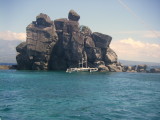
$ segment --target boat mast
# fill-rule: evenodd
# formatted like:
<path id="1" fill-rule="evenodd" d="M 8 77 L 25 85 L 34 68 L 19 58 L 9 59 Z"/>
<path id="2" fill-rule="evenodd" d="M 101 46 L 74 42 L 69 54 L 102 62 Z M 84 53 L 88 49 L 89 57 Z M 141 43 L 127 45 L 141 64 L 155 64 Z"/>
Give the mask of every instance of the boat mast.
<path id="1" fill-rule="evenodd" d="M 80 69 L 80 64 L 81 64 L 79 60 L 79 67 Z"/>
<path id="2" fill-rule="evenodd" d="M 87 60 L 85 61 L 86 63 L 86 69 L 88 67 L 87 64 Z"/>
<path id="3" fill-rule="evenodd" d="M 83 67 L 83 56 L 82 58 L 82 69 Z"/>

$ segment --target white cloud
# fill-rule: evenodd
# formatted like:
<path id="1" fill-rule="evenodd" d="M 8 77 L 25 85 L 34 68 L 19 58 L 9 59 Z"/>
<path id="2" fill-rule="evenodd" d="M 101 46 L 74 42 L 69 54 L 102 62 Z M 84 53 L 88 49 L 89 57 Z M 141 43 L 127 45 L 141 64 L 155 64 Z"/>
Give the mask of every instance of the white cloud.
<path id="1" fill-rule="evenodd" d="M 5 32 L 0 32 L 0 39 L 3 40 L 20 40 L 24 41 L 26 38 L 26 33 L 19 33 L 8 31 L 3 31 Z"/>
<path id="2" fill-rule="evenodd" d="M 127 38 L 129 39 L 117 40 L 119 41 L 113 41 L 111 44 L 111 48 L 115 50 L 120 59 L 132 60 L 143 61 L 156 62 L 160 62 L 160 44 L 148 43 L 143 42 L 135 40 L 131 38 Z"/>

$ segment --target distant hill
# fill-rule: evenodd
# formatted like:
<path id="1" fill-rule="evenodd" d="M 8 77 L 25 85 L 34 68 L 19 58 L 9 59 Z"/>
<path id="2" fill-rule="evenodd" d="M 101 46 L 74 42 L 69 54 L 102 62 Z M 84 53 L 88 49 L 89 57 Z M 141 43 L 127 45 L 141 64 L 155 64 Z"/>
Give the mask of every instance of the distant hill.
<path id="1" fill-rule="evenodd" d="M 124 60 L 120 60 L 118 61 L 124 65 L 132 65 L 130 66 L 135 65 L 145 64 L 149 66 L 160 66 L 160 63 L 149 62 L 139 61 L 134 61 Z"/>
<path id="2" fill-rule="evenodd" d="M 16 63 L 16 53 L 17 55 L 16 49 L 15 49 L 17 45 L 21 43 L 23 41 L 17 40 L 0 40 L 0 63 Z"/>

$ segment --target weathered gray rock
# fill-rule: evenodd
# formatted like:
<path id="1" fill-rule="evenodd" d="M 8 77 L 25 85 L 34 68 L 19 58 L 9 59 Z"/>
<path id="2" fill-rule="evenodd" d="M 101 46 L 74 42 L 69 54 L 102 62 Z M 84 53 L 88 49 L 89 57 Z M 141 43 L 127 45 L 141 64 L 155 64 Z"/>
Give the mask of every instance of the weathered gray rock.
<path id="1" fill-rule="evenodd" d="M 98 61 L 94 62 L 95 67 L 99 68 L 98 69 L 98 71 L 103 72 L 109 72 L 109 68 L 106 66 L 105 65 L 104 61 Z"/>
<path id="2" fill-rule="evenodd" d="M 34 70 L 47 70 L 48 68 L 48 66 L 46 65 L 49 65 L 44 62 L 34 62 L 32 68 Z"/>
<path id="3" fill-rule="evenodd" d="M 51 21 L 50 17 L 48 15 L 41 13 L 36 17 L 36 22 L 33 23 L 38 27 L 51 27 L 53 25 L 53 21 Z"/>
<path id="4" fill-rule="evenodd" d="M 26 42 L 23 42 L 19 44 L 16 48 L 16 49 L 18 53 L 17 57 L 16 55 L 17 65 L 17 69 L 23 69 L 21 70 L 31 69 L 31 67 L 32 61 L 30 60 L 28 55 L 27 54 L 27 46 Z"/>
<path id="5" fill-rule="evenodd" d="M 58 19 L 54 20 L 54 24 L 55 24 L 56 31 L 63 32 L 64 26 L 65 28 L 67 21 L 68 23 L 68 19 L 66 18 L 60 18 L 62 19 Z"/>
<path id="6" fill-rule="evenodd" d="M 122 69 L 123 72 L 127 72 L 128 68 L 128 66 L 123 66 Z"/>
<path id="7" fill-rule="evenodd" d="M 31 61 L 26 53 L 21 53 L 23 54 L 19 54 L 16 56 L 17 64 L 17 69 L 20 70 L 31 70 L 32 68 L 32 61 Z"/>
<path id="8" fill-rule="evenodd" d="M 108 67 L 104 65 L 100 65 L 98 68 L 98 71 L 103 72 L 109 72 L 110 71 Z"/>
<path id="9" fill-rule="evenodd" d="M 100 48 L 96 47 L 94 49 L 93 56 L 95 60 L 95 61 L 100 60 L 102 60 L 102 53 Z"/>
<path id="10" fill-rule="evenodd" d="M 50 46 L 51 44 L 54 45 L 53 43 L 56 43 L 58 39 L 57 36 L 53 22 L 54 21 L 48 21 L 51 19 L 46 15 L 41 13 L 38 17 L 37 15 L 37 20 L 40 20 L 32 23 L 28 26 L 27 27 L 27 48 L 29 56 L 34 56 L 38 53 L 48 54 L 48 50 L 52 49 L 53 46 Z"/>
<path id="11" fill-rule="evenodd" d="M 137 72 L 146 72 L 147 66 L 148 65 L 138 65 L 137 68 Z"/>
<path id="12" fill-rule="evenodd" d="M 76 21 L 69 21 L 68 19 L 62 18 L 64 19 L 58 19 L 54 20 L 55 28 L 56 26 L 56 30 L 59 34 L 59 32 L 64 32 L 70 34 L 72 34 L 72 32 L 79 32 L 79 23 Z"/>
<path id="13" fill-rule="evenodd" d="M 92 38 L 88 36 L 84 39 L 85 43 L 85 47 L 94 48 L 95 48 L 95 44 Z"/>
<path id="14" fill-rule="evenodd" d="M 65 70 L 69 67 L 78 65 L 78 62 L 82 60 L 83 59 L 81 58 L 86 56 L 86 54 L 84 50 L 84 37 L 79 31 L 79 23 L 75 21 L 69 21 L 65 19 L 58 19 L 54 21 L 57 31 L 58 35 L 58 39 L 59 38 L 55 48 L 53 51 L 50 62 L 50 69 L 57 70 Z"/>
<path id="15" fill-rule="evenodd" d="M 114 64 L 107 65 L 107 66 L 109 69 L 109 71 L 114 72 L 122 72 L 122 67 L 120 66 L 116 66 L 116 64 L 112 63 Z"/>
<path id="16" fill-rule="evenodd" d="M 124 65 L 122 63 L 118 62 L 116 62 L 116 66 L 119 66 L 124 67 Z"/>
<path id="17" fill-rule="evenodd" d="M 74 10 L 70 10 L 68 15 L 68 19 L 74 21 L 79 21 L 80 17 Z"/>
<path id="18" fill-rule="evenodd" d="M 128 66 L 127 72 L 136 71 L 136 65 L 134 66 Z"/>
<path id="19" fill-rule="evenodd" d="M 36 18 L 36 21 L 34 21 L 30 24 L 28 25 L 26 29 L 27 33 L 27 38 L 26 43 L 21 43 L 17 48 L 17 52 L 21 53 L 17 57 L 18 68 L 21 69 L 29 69 L 40 70 L 38 69 L 44 70 L 48 68 L 46 67 L 48 64 L 52 50 L 58 39 L 57 32 L 56 34 L 55 29 L 53 21 L 45 14 L 40 13 Z M 35 65 L 38 66 L 36 63 L 42 63 L 41 66 L 42 67 L 35 67 Z M 20 52 L 24 51 L 25 50 L 26 50 L 25 54 Z M 27 63 L 27 67 L 26 68 L 24 67 Z M 25 65 L 22 65 L 23 64 Z"/>
<path id="20" fill-rule="evenodd" d="M 137 66 L 135 65 L 133 66 L 122 66 L 122 71 L 125 72 L 137 72 L 136 69 L 137 71 Z"/>
<path id="21" fill-rule="evenodd" d="M 57 19 L 53 22 L 48 15 L 42 13 L 37 16 L 35 21 L 28 25 L 26 29 L 27 33 L 27 38 L 26 42 L 21 43 L 16 49 L 19 54 L 16 57 L 18 65 L 18 69 L 41 70 L 65 70 L 70 67 L 79 67 L 79 62 L 83 59 L 88 67 L 98 67 L 99 71 L 113 71 L 117 72 L 118 71 L 122 71 L 122 66 L 116 62 L 118 58 L 116 54 L 109 46 L 112 39 L 110 36 L 101 33 L 95 32 L 93 34 L 89 27 L 85 26 L 79 27 L 78 21 L 80 17 L 75 11 L 71 10 L 68 15 L 69 21 L 67 18 Z"/>
<path id="22" fill-rule="evenodd" d="M 71 55 L 72 61 L 76 61 L 77 62 L 81 60 L 82 60 L 83 55 L 84 43 L 84 39 L 82 35 L 80 34 L 74 33 L 73 35 L 72 33 L 71 44 Z"/>
<path id="23" fill-rule="evenodd" d="M 86 26 L 82 25 L 80 27 L 80 32 L 85 36 L 91 36 L 92 32 L 90 28 Z"/>
<path id="24" fill-rule="evenodd" d="M 20 53 L 25 53 L 27 49 L 27 43 L 25 42 L 20 43 L 16 48 L 16 51 Z"/>
<path id="25" fill-rule="evenodd" d="M 108 48 L 112 39 L 113 38 L 109 36 L 101 33 L 95 32 L 92 34 L 92 37 L 95 43 L 95 46 L 101 48 Z"/>
<path id="26" fill-rule="evenodd" d="M 108 63 L 117 63 L 118 58 L 116 53 L 110 48 L 108 48 L 106 52 L 105 58 L 105 62 Z"/>
<path id="27" fill-rule="evenodd" d="M 160 68 L 152 68 L 152 70 L 151 68 L 149 72 L 152 73 L 160 73 Z"/>
<path id="28" fill-rule="evenodd" d="M 135 64 L 134 67 L 133 65 L 131 69 L 135 71 L 136 71 L 137 67 Z"/>
<path id="29" fill-rule="evenodd" d="M 66 27 L 65 25 L 63 32 L 70 33 L 75 32 L 79 32 L 79 23 L 75 21 L 69 21 L 66 23 Z"/>
<path id="30" fill-rule="evenodd" d="M 102 57 L 102 53 L 101 48 L 95 47 L 85 47 L 86 55 L 87 53 L 87 58 L 89 62 L 94 63 L 96 61 L 101 61 L 103 56 Z"/>

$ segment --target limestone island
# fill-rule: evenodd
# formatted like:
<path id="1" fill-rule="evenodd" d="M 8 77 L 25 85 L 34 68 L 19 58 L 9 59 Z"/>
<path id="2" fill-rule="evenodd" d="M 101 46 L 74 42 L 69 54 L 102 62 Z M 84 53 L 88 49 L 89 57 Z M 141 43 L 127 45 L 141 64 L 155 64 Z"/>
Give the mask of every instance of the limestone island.
<path id="1" fill-rule="evenodd" d="M 20 70 L 66 70 L 70 68 L 80 68 L 78 67 L 87 68 L 95 68 L 99 71 L 108 72 L 108 71 L 113 72 L 146 72 L 146 65 L 130 66 L 124 66 L 118 62 L 118 58 L 116 53 L 110 48 L 110 44 L 113 37 L 97 32 L 92 32 L 90 28 L 86 26 L 79 25 L 80 14 L 79 16 L 74 10 L 70 10 L 68 15 L 68 19 L 66 18 L 57 19 L 52 21 L 48 15 L 41 13 L 36 17 L 36 21 L 33 22 L 27 26 L 26 31 L 27 36 L 26 41 L 19 44 L 16 48 L 18 55 L 16 56 L 17 64 L 17 69 Z M 155 69 L 151 71 L 156 72 Z"/>

